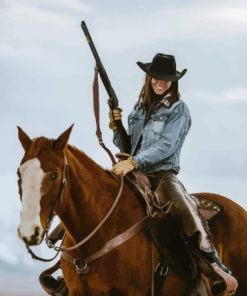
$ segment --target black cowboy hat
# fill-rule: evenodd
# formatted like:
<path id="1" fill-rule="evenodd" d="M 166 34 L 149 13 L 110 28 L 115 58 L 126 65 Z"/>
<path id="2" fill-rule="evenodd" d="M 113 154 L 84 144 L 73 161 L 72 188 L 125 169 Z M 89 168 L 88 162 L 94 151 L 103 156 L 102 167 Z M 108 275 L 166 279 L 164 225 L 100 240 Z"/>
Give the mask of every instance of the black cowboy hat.
<path id="1" fill-rule="evenodd" d="M 145 72 L 150 76 L 156 79 L 161 80 L 177 81 L 178 80 L 188 71 L 185 68 L 182 72 L 178 72 L 176 69 L 176 63 L 175 58 L 173 55 L 169 55 L 160 53 L 157 53 L 154 57 L 151 63 L 147 63 L 137 62 L 137 65 Z"/>

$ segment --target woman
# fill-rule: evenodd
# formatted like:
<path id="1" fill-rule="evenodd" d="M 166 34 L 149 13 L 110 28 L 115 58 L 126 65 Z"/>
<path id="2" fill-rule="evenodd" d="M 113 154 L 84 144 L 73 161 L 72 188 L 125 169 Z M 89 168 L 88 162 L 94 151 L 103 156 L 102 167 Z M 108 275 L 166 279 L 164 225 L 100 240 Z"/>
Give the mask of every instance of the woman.
<path id="1" fill-rule="evenodd" d="M 139 98 L 128 118 L 128 130 L 131 146 L 131 156 L 126 160 L 121 161 L 114 166 L 111 170 L 117 175 L 124 175 L 137 168 L 144 172 L 149 178 L 161 202 L 165 204 L 169 200 L 173 201 L 172 213 L 181 223 L 184 235 L 189 239 L 196 236 L 198 245 L 201 252 L 211 263 L 215 271 L 220 274 L 231 287 L 237 288 L 237 282 L 235 278 L 230 275 L 231 273 L 221 262 L 214 247 L 212 239 L 206 224 L 198 213 L 197 204 L 187 193 L 177 177 L 180 169 L 179 164 L 179 159 L 182 146 L 191 125 L 191 118 L 189 110 L 186 104 L 180 99 L 180 95 L 178 89 L 178 80 L 183 77 L 187 70 L 185 68 L 181 73 L 176 70 L 175 56 L 159 53 L 154 56 L 152 63 L 147 63 L 137 62 L 137 64 L 146 74 L 144 85 L 140 93 Z M 114 144 L 119 147 L 119 140 L 114 121 L 121 119 L 121 109 L 114 109 L 110 114 L 110 127 L 114 132 Z"/>

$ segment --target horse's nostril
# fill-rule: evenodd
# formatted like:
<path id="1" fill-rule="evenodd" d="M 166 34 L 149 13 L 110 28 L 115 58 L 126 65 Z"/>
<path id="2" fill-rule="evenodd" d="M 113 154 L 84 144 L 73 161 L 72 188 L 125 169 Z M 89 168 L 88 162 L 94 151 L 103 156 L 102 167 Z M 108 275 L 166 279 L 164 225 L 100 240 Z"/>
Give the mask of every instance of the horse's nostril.
<path id="1" fill-rule="evenodd" d="M 38 238 L 40 233 L 40 228 L 39 227 L 35 227 L 34 236 L 33 234 L 34 238 Z"/>
<path id="2" fill-rule="evenodd" d="M 32 236 L 31 234 L 31 238 L 28 243 L 30 244 L 28 245 L 33 244 L 37 244 L 37 243 L 39 239 L 40 232 L 40 228 L 39 227 L 35 227 L 34 230 L 34 232 Z"/>

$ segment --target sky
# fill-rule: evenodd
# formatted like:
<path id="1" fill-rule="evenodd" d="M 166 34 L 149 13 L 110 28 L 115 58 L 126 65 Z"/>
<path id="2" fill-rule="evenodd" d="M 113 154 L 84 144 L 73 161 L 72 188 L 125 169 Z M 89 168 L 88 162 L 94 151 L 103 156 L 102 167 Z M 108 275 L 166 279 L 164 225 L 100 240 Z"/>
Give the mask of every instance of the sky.
<path id="1" fill-rule="evenodd" d="M 26 264 L 31 268 L 37 268 L 25 254 L 23 244 L 16 238 L 16 227 L 18 223 L 20 206 L 16 178 L 16 171 L 24 152 L 17 138 L 17 125 L 22 127 L 31 137 L 44 136 L 55 138 L 73 123 L 75 124 L 69 142 L 78 147 L 103 166 L 110 168 L 111 162 L 97 142 L 92 104 L 92 85 L 94 66 L 94 60 L 80 26 L 81 21 L 85 20 L 103 63 L 123 109 L 123 121 L 126 127 L 126 119 L 136 100 L 143 83 L 144 74 L 136 64 L 137 61 L 150 62 L 157 51 L 175 55 L 178 71 L 187 67 L 188 71 L 179 84 L 181 97 L 189 107 L 192 118 L 192 127 L 185 142 L 181 156 L 181 172 L 179 176 L 189 192 L 214 192 L 227 196 L 247 209 L 247 185 L 246 180 L 247 152 L 247 141 L 245 130 L 247 123 L 247 85 L 245 72 L 247 68 L 246 50 L 247 40 L 247 2 L 243 1 L 162 0 L 152 2 L 145 0 L 108 1 L 60 0 L 0 0 L 0 97 L 1 101 L 0 116 L 0 133 L 1 137 L 0 156 L 0 225 L 3 235 L 0 241 L 0 249 L 6 257 L 1 259 L 12 265 Z M 101 86 L 101 124 L 105 143 L 115 154 L 118 150 L 112 143 L 112 134 L 108 127 L 108 119 L 107 94 Z"/>

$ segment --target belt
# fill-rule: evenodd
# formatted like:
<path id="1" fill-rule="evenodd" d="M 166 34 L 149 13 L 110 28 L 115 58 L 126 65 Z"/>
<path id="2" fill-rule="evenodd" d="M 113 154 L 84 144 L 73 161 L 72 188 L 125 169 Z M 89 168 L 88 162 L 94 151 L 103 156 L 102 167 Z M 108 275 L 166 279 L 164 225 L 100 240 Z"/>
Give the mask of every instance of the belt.
<path id="1" fill-rule="evenodd" d="M 169 172 L 173 172 L 171 173 L 177 174 L 177 173 L 176 171 L 171 169 L 172 170 L 162 170 L 151 173 L 146 174 L 148 178 L 149 177 L 161 177 L 164 173 Z"/>

